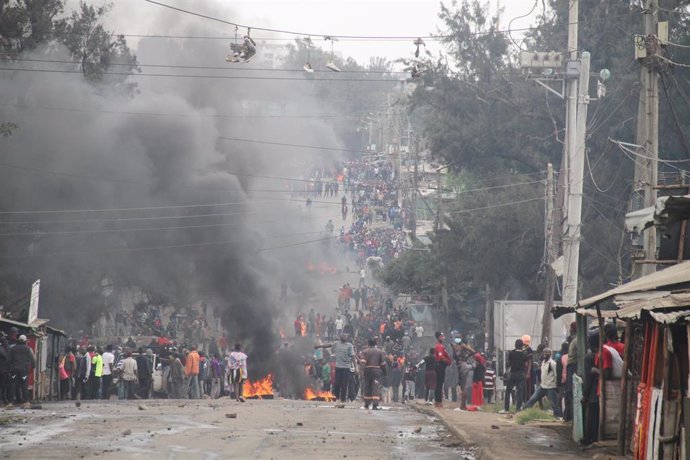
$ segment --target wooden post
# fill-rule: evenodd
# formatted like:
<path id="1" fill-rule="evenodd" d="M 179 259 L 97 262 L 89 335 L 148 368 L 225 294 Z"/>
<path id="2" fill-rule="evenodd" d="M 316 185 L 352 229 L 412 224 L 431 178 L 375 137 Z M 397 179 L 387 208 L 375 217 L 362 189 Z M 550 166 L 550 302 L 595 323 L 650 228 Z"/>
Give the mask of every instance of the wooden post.
<path id="1" fill-rule="evenodd" d="M 603 362 L 603 349 L 605 336 L 604 335 L 604 320 L 601 314 L 600 306 L 597 302 L 596 308 L 599 327 L 599 358 L 598 362 L 599 374 L 599 384 L 600 388 L 599 395 L 599 422 L 598 439 L 599 441 L 603 440 L 605 413 L 605 406 L 606 402 L 605 391 L 605 380 Z"/>
<path id="2" fill-rule="evenodd" d="M 620 407 L 620 417 L 618 431 L 618 455 L 621 456 L 625 455 L 627 442 L 626 437 L 627 432 L 626 427 L 627 424 L 628 396 L 630 384 L 627 374 L 630 361 L 631 346 L 632 338 L 632 332 L 633 328 L 631 319 L 627 319 L 626 321 L 623 365 L 621 402 Z"/>

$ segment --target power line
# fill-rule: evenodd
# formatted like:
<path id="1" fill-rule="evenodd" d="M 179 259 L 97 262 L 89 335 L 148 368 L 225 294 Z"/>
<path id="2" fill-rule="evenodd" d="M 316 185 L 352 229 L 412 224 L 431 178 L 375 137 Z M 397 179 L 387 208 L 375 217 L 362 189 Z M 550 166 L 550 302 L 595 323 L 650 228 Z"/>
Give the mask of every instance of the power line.
<path id="1" fill-rule="evenodd" d="M 89 234 L 116 233 L 142 232 L 151 231 L 185 230 L 207 228 L 230 227 L 248 224 L 243 221 L 239 222 L 184 226 L 160 227 L 147 227 L 131 228 L 109 229 L 83 230 L 53 231 L 14 232 L 8 233 L 0 233 L 0 237 L 15 237 L 19 236 L 34 237 L 41 237 L 49 235 L 66 235 Z M 262 224 L 270 224 L 300 221 L 304 221 L 304 216 L 297 219 L 287 219 L 263 221 L 252 223 L 257 225 Z M 337 215 L 327 215 L 325 216 L 317 216 L 320 218 L 337 218 Z"/>
<path id="2" fill-rule="evenodd" d="M 271 72 L 288 72 L 304 74 L 304 69 L 264 68 L 235 67 L 223 66 L 178 65 L 172 64 L 144 64 L 137 62 L 135 66 L 125 63 L 109 63 L 108 67 L 114 66 L 125 67 L 141 67 L 164 68 L 182 69 L 203 70 L 219 70 L 242 71 Z M 81 65 L 81 62 L 72 60 L 45 59 L 25 58 L 11 58 L 11 62 L 28 62 L 51 63 L 64 64 Z M 340 70 L 341 74 L 351 73 L 358 74 L 381 74 L 386 75 L 391 74 L 409 74 L 409 72 L 401 71 L 386 71 L 380 72 L 365 70 Z M 312 73 L 322 73 L 333 74 L 332 70 L 322 70 L 314 69 Z M 7 57 L 10 55 L 3 55 Z M 0 54 L 0 57 L 4 56 Z"/>
<path id="3" fill-rule="evenodd" d="M 149 3 L 190 15 L 233 26 L 237 28 L 244 28 L 250 30 L 256 30 L 297 36 L 328 37 L 341 39 L 376 40 L 413 40 L 417 38 L 432 39 L 443 39 L 452 37 L 452 35 L 439 35 L 435 36 L 431 35 L 395 36 L 375 36 L 345 35 L 327 34 L 302 32 L 247 25 L 234 22 L 215 17 L 202 14 L 180 8 L 153 0 L 143 0 Z M 526 28 L 523 30 L 530 30 L 533 28 Z"/>
<path id="4" fill-rule="evenodd" d="M 233 26 L 233 27 L 289 35 L 300 37 L 330 37 L 342 40 L 365 41 L 385 41 L 414 40 L 421 37 L 425 40 L 444 40 L 454 38 L 453 34 L 444 34 L 434 35 L 424 34 L 396 36 L 354 35 L 345 35 L 314 33 L 295 31 L 271 28 L 242 24 L 220 18 L 207 15 L 180 8 L 160 2 L 152 0 L 143 0 L 149 3 L 186 14 Z M 118 34 L 126 37 L 145 38 L 161 38 L 194 39 L 233 40 L 237 37 L 229 36 L 222 37 L 196 36 L 181 36 L 159 35 L 131 34 Z M 468 35 L 477 36 L 488 35 L 493 33 L 502 34 L 507 34 L 515 32 L 538 31 L 540 27 L 522 27 L 524 28 L 506 29 L 500 29 L 472 32 Z M 256 40 L 287 40 L 273 37 L 252 37 Z M 579 20 L 575 24 L 586 24 L 588 21 Z M 614 17 L 628 16 L 627 12 Z"/>
<path id="5" fill-rule="evenodd" d="M 267 141 L 251 139 L 227 137 L 221 136 L 217 138 L 221 140 L 249 143 L 270 145 L 286 147 L 300 148 L 321 150 L 342 152 L 359 153 L 366 154 L 370 152 L 360 150 L 330 147 L 288 143 Z"/>
<path id="6" fill-rule="evenodd" d="M 475 211 L 484 210 L 503 207 L 537 201 L 542 201 L 544 197 L 538 197 L 536 198 L 528 199 L 499 204 L 475 208 L 471 208 L 452 211 L 446 212 L 449 214 L 458 214 L 470 212 Z"/>
<path id="7" fill-rule="evenodd" d="M 156 246 L 127 248 L 119 248 L 100 250 L 70 251 L 71 252 L 55 252 L 32 254 L 0 255 L 0 258 L 11 259 L 22 258 L 53 257 L 83 255 L 94 255 L 115 253 L 164 250 L 210 246 L 228 244 L 240 244 L 255 241 L 255 239 L 244 239 L 242 240 L 226 240 L 206 242 Z M 323 231 L 317 231 L 313 232 L 305 232 L 282 235 L 278 235 L 262 238 L 269 239 L 273 239 L 318 233 L 323 233 Z M 312 240 L 291 244 L 296 245 L 307 244 L 311 242 L 322 241 L 334 238 L 329 237 L 318 240 Z M 281 248 L 281 245 L 276 247 L 259 249 L 258 251 L 262 251 Z M 290 245 L 286 245 L 283 247 L 290 247 Z"/>
<path id="8" fill-rule="evenodd" d="M 240 76 L 228 75 L 199 75 L 177 74 L 149 73 L 140 73 L 118 72 L 105 71 L 99 73 L 102 75 L 110 75 L 138 77 L 158 77 L 181 78 L 218 79 L 243 80 L 267 80 L 290 81 L 324 81 L 347 82 L 375 82 L 400 83 L 400 80 L 367 78 L 321 78 L 317 77 L 309 78 L 283 77 Z M 41 69 L 33 69 L 0 67 L 0 71 L 32 72 L 43 73 L 70 74 L 76 74 L 83 75 L 83 71 L 77 70 Z"/>

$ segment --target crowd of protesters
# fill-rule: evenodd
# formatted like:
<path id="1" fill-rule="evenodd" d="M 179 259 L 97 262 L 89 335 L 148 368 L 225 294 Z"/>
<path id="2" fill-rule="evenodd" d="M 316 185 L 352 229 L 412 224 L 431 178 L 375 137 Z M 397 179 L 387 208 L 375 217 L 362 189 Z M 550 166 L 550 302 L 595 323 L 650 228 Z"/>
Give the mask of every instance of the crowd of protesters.
<path id="1" fill-rule="evenodd" d="M 214 398 L 230 394 L 239 401 L 244 402 L 241 386 L 247 375 L 247 357 L 241 350 L 241 346 L 237 343 L 232 351 L 221 354 L 218 347 L 214 353 L 199 351 L 195 345 L 178 349 L 173 346 L 163 348 L 157 347 L 155 354 L 151 348 L 131 349 L 127 347 L 109 345 L 105 347 L 69 345 L 64 353 L 58 357 L 57 366 L 60 382 L 59 399 L 128 399 L 146 399 L 156 396 L 174 399 L 200 399 L 205 397 Z"/>

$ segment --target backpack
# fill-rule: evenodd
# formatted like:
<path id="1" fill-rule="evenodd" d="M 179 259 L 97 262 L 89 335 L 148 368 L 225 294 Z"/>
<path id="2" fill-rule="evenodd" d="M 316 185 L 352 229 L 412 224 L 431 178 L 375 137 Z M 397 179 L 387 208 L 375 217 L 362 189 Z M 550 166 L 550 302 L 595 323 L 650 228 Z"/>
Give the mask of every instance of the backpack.
<path id="1" fill-rule="evenodd" d="M 605 345 L 602 347 L 609 351 L 611 355 L 612 359 L 612 377 L 616 379 L 622 378 L 623 368 L 623 360 L 617 350 L 609 346 Z"/>

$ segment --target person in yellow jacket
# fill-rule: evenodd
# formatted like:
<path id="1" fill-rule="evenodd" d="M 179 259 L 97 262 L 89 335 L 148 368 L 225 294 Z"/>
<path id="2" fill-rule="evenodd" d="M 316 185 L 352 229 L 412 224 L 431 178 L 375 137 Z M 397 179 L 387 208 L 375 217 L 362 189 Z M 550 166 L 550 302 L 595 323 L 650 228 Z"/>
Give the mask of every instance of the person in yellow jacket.
<path id="1" fill-rule="evenodd" d="M 199 364 L 200 358 L 196 346 L 192 346 L 191 350 L 187 356 L 185 363 L 185 375 L 187 379 L 187 386 L 185 386 L 185 394 L 191 392 L 191 399 L 200 399 L 199 380 L 198 381 L 199 373 Z"/>
<path id="2" fill-rule="evenodd" d="M 91 374 L 89 377 L 89 395 L 90 399 L 101 399 L 101 391 L 100 391 L 103 369 L 102 349 L 100 347 L 96 349 L 91 345 L 88 350 L 91 361 Z"/>

